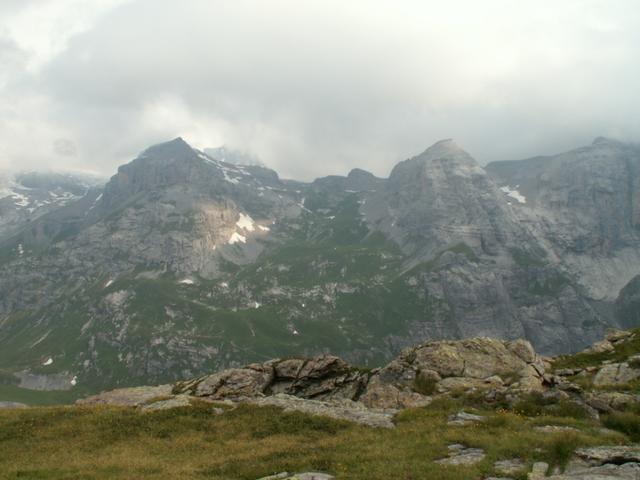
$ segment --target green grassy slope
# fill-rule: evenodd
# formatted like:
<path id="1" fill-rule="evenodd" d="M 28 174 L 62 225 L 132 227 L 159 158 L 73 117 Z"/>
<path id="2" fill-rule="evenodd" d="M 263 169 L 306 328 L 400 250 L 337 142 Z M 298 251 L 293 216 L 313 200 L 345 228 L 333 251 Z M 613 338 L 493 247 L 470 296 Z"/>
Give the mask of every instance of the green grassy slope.
<path id="1" fill-rule="evenodd" d="M 478 411 L 489 417 L 482 427 L 451 427 L 446 424 L 447 416 L 461 408 L 460 400 L 443 400 L 424 408 L 404 411 L 398 416 L 396 429 L 374 429 L 320 417 L 312 417 L 298 413 L 284 413 L 274 408 L 243 406 L 220 415 L 215 415 L 211 404 L 150 413 L 141 413 L 133 409 L 63 407 L 0 411 L 0 479 L 139 479 L 152 478 L 253 479 L 279 472 L 325 471 L 343 479 L 475 479 L 494 474 L 493 463 L 497 460 L 518 457 L 529 463 L 543 459 L 553 465 L 562 465 L 577 446 L 623 443 L 629 440 L 620 433 L 603 433 L 597 422 L 591 420 L 543 416 L 528 418 L 512 412 Z M 485 449 L 487 457 L 475 466 L 444 466 L 433 461 L 446 456 L 447 445 L 458 443 Z M 579 429 L 579 433 L 543 433 L 533 430 L 532 426 L 549 424 L 570 425 Z"/>

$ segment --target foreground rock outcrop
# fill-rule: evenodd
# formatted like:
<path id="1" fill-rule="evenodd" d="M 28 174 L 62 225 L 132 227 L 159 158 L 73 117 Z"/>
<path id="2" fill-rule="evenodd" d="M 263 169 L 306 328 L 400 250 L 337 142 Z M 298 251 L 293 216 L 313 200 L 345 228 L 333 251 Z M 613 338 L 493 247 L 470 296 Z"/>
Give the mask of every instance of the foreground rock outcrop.
<path id="1" fill-rule="evenodd" d="M 102 404 L 137 407 L 145 411 L 186 406 L 195 401 L 222 402 L 232 406 L 242 403 L 276 406 L 288 411 L 298 411 L 350 421 L 374 427 L 392 428 L 394 413 L 403 408 L 426 406 L 439 397 L 472 395 L 491 405 L 516 405 L 525 396 L 538 395 L 551 414 L 558 404 L 570 404 L 596 419 L 600 414 L 623 410 L 640 404 L 640 397 L 631 386 L 640 376 L 640 363 L 638 355 L 637 332 L 610 331 L 603 341 L 575 356 L 544 358 L 538 355 L 529 342 L 523 340 L 509 341 L 481 338 L 453 341 L 431 341 L 405 350 L 386 367 L 369 371 L 356 368 L 336 356 L 323 355 L 308 359 L 277 359 L 222 371 L 169 385 L 118 389 L 79 400 L 80 405 Z M 465 425 L 481 422 L 483 418 L 464 412 L 449 420 L 451 425 Z"/>
<path id="2" fill-rule="evenodd" d="M 372 376 L 360 400 L 368 406 L 382 408 L 401 408 L 419 406 L 428 403 L 431 395 L 474 390 L 542 390 L 545 370 L 544 360 L 538 356 L 529 342 L 522 340 L 509 342 L 486 338 L 474 338 L 469 340 L 428 342 L 416 347 L 407 349 L 395 360 Z"/>
<path id="3" fill-rule="evenodd" d="M 429 342 L 406 350 L 385 368 L 368 371 L 355 368 L 336 356 L 324 355 L 309 359 L 278 359 L 223 371 L 170 385 L 119 389 L 80 400 L 79 404 L 107 404 L 125 406 L 136 406 L 149 410 L 155 403 L 157 408 L 169 408 L 188 404 L 188 400 L 198 400 L 280 406 L 286 410 L 294 410 L 348 420 L 377 427 L 392 427 L 392 416 L 398 409 L 428 405 L 435 396 L 472 391 L 512 392 L 537 391 L 544 388 L 545 363 L 528 342 L 520 340 L 510 342 L 484 338 L 477 338 L 459 341 Z"/>
<path id="4" fill-rule="evenodd" d="M 546 475 L 549 465 L 544 462 L 535 463 L 532 471 L 528 476 L 529 480 L 541 480 L 545 479 L 556 480 L 637 480 L 640 476 L 640 449 L 636 446 L 604 446 L 602 447 L 582 448 L 577 450 L 574 457 L 567 466 L 564 472 L 548 476 Z"/>
<path id="5" fill-rule="evenodd" d="M 637 479 L 640 474 L 640 438 L 640 361 L 640 330 L 608 332 L 605 339 L 581 353 L 551 358 L 540 357 L 527 342 L 476 338 L 458 341 L 430 341 L 405 350 L 385 368 L 370 370 L 357 369 L 334 355 L 324 355 L 308 359 L 277 359 L 226 370 L 172 384 L 114 390 L 79 401 L 84 405 L 119 405 L 121 409 L 90 408 L 49 417 L 48 411 L 2 412 L 17 450 L 21 449 L 25 438 L 35 438 L 49 422 L 28 420 L 31 416 L 59 422 L 59 431 L 72 431 L 89 422 L 84 434 L 94 435 L 98 425 L 101 439 L 109 431 L 131 433 L 144 429 L 139 438 L 155 450 L 160 443 L 170 450 L 185 438 L 214 447 L 216 462 L 206 472 L 249 478 L 327 480 L 331 478 L 356 478 L 353 472 L 384 474 L 385 478 L 396 475 L 395 465 L 405 465 L 399 475 L 420 478 L 472 478 L 476 480 L 520 479 L 591 480 Z M 269 446 L 262 454 L 248 460 L 245 452 Z M 226 456 L 231 447 L 236 451 L 227 463 Z M 246 462 L 255 463 L 236 475 Z M 120 417 L 131 423 L 110 423 Z M 176 409 L 168 414 L 153 411 Z M 352 426 L 348 421 L 371 428 Z M 309 415 L 327 417 L 314 420 Z"/>
<path id="6" fill-rule="evenodd" d="M 205 397 L 213 400 L 232 399 L 282 393 L 303 398 L 326 399 L 344 399 L 357 400 L 369 382 L 370 374 L 358 370 L 337 357 L 330 355 L 324 355 L 309 359 L 296 359 L 274 360 L 259 364 L 250 364 L 243 368 L 230 369 L 176 384 L 173 389 L 173 393 L 186 393 L 198 397 Z"/>

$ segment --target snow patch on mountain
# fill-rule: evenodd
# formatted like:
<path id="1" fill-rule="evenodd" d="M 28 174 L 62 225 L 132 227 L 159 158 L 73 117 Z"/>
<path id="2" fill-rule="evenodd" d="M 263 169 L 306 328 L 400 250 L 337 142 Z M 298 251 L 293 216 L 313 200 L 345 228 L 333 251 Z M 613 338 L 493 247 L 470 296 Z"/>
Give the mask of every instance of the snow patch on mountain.
<path id="1" fill-rule="evenodd" d="M 254 231 L 255 229 L 254 224 L 254 220 L 248 215 L 241 213 L 240 212 L 239 216 L 239 220 L 236 222 L 236 226 L 247 231 Z"/>
<path id="2" fill-rule="evenodd" d="M 526 202 L 526 197 L 521 194 L 518 190 L 519 186 L 518 184 L 514 189 L 511 189 L 509 185 L 501 187 L 500 186 L 500 190 L 507 196 L 514 199 L 520 203 L 523 204 L 527 203 Z"/>
<path id="3" fill-rule="evenodd" d="M 228 173 L 229 170 L 224 168 L 225 167 L 221 167 L 222 173 L 223 171 L 224 179 L 228 182 L 234 184 L 238 184 L 241 178 L 231 177 Z"/>
<path id="4" fill-rule="evenodd" d="M 234 232 L 228 241 L 228 244 L 232 245 L 238 243 L 238 242 L 245 243 L 246 243 L 246 237 L 237 233 L 238 232 Z"/>
<path id="5" fill-rule="evenodd" d="M 20 206 L 24 207 L 28 206 L 30 202 L 28 197 L 24 195 L 14 191 L 10 196 L 12 197 L 16 206 Z"/>

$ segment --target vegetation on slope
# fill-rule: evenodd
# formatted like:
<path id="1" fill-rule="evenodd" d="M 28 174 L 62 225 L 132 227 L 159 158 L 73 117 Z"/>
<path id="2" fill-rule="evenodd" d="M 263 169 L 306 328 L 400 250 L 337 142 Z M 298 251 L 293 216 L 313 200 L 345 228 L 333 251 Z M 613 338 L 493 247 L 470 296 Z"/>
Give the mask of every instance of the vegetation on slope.
<path id="1" fill-rule="evenodd" d="M 570 368 L 582 368 L 599 366 L 604 362 L 620 362 L 625 361 L 631 357 L 640 354 L 640 328 L 630 330 L 633 334 L 628 341 L 615 344 L 612 351 L 594 352 L 587 351 L 569 355 L 565 355 L 555 358 L 553 364 L 554 370 Z"/>

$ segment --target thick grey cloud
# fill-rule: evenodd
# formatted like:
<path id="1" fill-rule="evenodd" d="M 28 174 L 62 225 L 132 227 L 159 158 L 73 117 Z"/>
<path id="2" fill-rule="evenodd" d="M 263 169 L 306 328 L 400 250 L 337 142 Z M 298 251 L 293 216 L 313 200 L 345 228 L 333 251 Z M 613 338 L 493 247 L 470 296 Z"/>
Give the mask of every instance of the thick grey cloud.
<path id="1" fill-rule="evenodd" d="M 104 0 L 93 2 L 35 0 L 23 9 L 14 5 L 0 29 L 0 59 L 4 59 L 2 38 L 18 49 L 11 55 L 27 60 L 10 62 L 0 93 L 0 164 L 78 167 L 109 172 L 149 144 L 181 135 L 200 148 L 225 144 L 252 152 L 288 177 L 305 178 L 346 171 L 357 165 L 385 176 L 396 161 L 416 153 L 441 138 L 453 137 L 482 162 L 550 153 L 583 144 L 599 134 L 639 141 L 640 112 L 640 6 L 634 0 L 513 2 L 508 0 L 435 2 L 413 1 L 350 1 L 236 0 L 232 1 Z M 13 24 L 25 25 L 44 8 L 56 14 L 33 38 Z M 77 146 L 77 155 L 59 154 L 61 141 Z"/>

